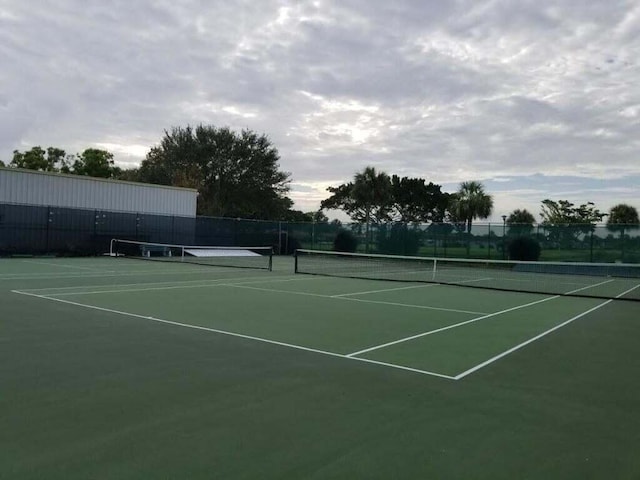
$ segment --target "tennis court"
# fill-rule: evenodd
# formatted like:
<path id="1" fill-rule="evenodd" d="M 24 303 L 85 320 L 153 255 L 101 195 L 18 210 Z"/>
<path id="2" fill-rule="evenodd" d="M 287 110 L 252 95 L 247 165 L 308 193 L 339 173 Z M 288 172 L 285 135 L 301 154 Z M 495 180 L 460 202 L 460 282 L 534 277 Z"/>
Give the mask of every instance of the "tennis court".
<path id="1" fill-rule="evenodd" d="M 295 274 L 293 257 L 273 257 L 273 270 L 195 265 L 176 261 L 156 262 L 117 257 L 0 259 L 1 362 L 0 478 L 637 478 L 640 474 L 640 387 L 636 381 L 640 366 L 640 303 L 612 298 L 635 298 L 640 280 L 593 279 L 575 289 L 595 288 L 607 299 L 469 288 L 465 286 L 335 276 Z"/>

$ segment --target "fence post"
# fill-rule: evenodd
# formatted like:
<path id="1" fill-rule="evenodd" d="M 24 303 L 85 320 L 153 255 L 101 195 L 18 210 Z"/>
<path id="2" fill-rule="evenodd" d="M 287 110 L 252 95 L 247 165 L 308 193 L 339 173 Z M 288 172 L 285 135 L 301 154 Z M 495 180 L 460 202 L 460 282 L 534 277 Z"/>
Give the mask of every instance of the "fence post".
<path id="1" fill-rule="evenodd" d="M 285 255 L 288 254 L 289 250 L 289 222 L 285 222 L 287 228 L 286 232 L 285 245 Z"/>
<path id="2" fill-rule="evenodd" d="M 443 255 L 446 259 L 447 255 L 447 245 L 448 235 L 445 231 L 444 236 L 443 247 L 444 253 Z"/>
<path id="3" fill-rule="evenodd" d="M 240 218 L 236 218 L 232 220 L 233 230 L 233 245 L 235 246 L 239 246 L 238 239 L 238 227 L 240 223 Z"/>
<path id="4" fill-rule="evenodd" d="M 97 231 L 99 215 L 97 208 L 94 211 L 93 233 L 93 246 L 94 256 L 97 256 L 99 253 L 99 245 L 100 241 L 98 237 Z"/>
<path id="5" fill-rule="evenodd" d="M 49 240 L 50 230 L 50 225 L 52 222 L 52 217 L 51 206 L 47 206 L 47 221 L 46 230 L 45 249 L 45 253 L 49 253 L 49 248 L 50 244 Z"/>
<path id="6" fill-rule="evenodd" d="M 437 227 L 433 228 L 432 226 L 432 230 L 433 250 L 433 256 L 436 257 L 437 255 L 437 238 L 436 231 Z"/>
<path id="7" fill-rule="evenodd" d="M 491 259 L 491 233 L 492 233 L 490 221 L 487 225 L 487 259 Z"/>

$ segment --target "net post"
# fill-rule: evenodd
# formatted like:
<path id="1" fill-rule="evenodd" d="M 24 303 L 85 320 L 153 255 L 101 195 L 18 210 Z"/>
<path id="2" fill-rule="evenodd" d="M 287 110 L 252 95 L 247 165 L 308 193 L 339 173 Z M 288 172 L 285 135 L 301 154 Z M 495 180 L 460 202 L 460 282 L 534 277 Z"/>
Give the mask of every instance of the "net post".
<path id="1" fill-rule="evenodd" d="M 183 245 L 180 249 L 181 254 L 181 258 L 180 261 L 183 262 L 184 262 L 185 256 L 185 248 Z"/>
<path id="2" fill-rule="evenodd" d="M 270 271 L 272 271 L 273 265 L 273 246 L 269 252 L 269 256 L 268 269 Z"/>
<path id="3" fill-rule="evenodd" d="M 296 249 L 294 253 L 294 273 L 298 273 L 298 249 Z"/>
<path id="4" fill-rule="evenodd" d="M 432 278 L 432 280 L 435 280 L 437 271 L 437 258 L 433 258 Z"/>

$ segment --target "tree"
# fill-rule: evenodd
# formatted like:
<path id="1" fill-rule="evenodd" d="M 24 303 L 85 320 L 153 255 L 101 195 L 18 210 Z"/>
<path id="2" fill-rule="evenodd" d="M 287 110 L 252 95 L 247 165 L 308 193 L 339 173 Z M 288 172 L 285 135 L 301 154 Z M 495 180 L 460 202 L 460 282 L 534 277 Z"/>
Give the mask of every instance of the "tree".
<path id="1" fill-rule="evenodd" d="M 377 223 L 390 219 L 391 203 L 391 180 L 385 172 L 378 173 L 374 167 L 367 167 L 361 172 L 355 174 L 353 182 L 335 187 L 329 187 L 328 190 L 334 194 L 321 202 L 321 209 L 342 209 L 355 221 L 364 223 L 365 227 L 366 248 L 368 252 L 370 235 L 370 223 Z"/>
<path id="2" fill-rule="evenodd" d="M 485 193 L 484 187 L 480 182 L 474 181 L 461 182 L 459 189 L 456 193 L 452 203 L 452 211 L 453 217 L 466 223 L 466 232 L 471 234 L 472 222 L 475 218 L 485 219 L 491 215 L 493 208 L 493 200 L 492 196 Z"/>
<path id="3" fill-rule="evenodd" d="M 572 203 L 566 200 L 553 201 L 549 199 L 542 200 L 542 207 L 540 215 L 542 219 L 541 223 L 549 233 L 549 240 L 560 242 L 563 247 L 570 247 L 572 242 L 578 239 L 579 235 L 593 232 L 595 228 L 595 224 L 602 221 L 606 214 L 599 211 L 595 206 L 593 202 L 588 202 L 577 207 Z"/>
<path id="4" fill-rule="evenodd" d="M 118 180 L 134 182 L 139 182 L 139 169 L 137 168 L 131 168 L 127 169 L 123 169 L 118 176 Z"/>
<path id="5" fill-rule="evenodd" d="M 313 213 L 306 213 L 299 210 L 290 209 L 285 213 L 281 219 L 288 222 L 313 223 Z"/>
<path id="6" fill-rule="evenodd" d="M 625 204 L 618 204 L 611 208 L 609 213 L 609 217 L 607 221 L 607 229 L 614 232 L 619 230 L 621 245 L 622 257 L 624 260 L 625 244 L 624 240 L 626 231 L 640 228 L 640 220 L 637 209 L 635 207 Z"/>
<path id="7" fill-rule="evenodd" d="M 282 220 L 290 222 L 318 223 L 328 223 L 328 218 L 321 210 L 308 212 L 303 212 L 299 210 L 292 210 L 288 210 L 282 218 Z"/>
<path id="8" fill-rule="evenodd" d="M 313 222 L 318 223 L 322 223 L 326 224 L 330 223 L 328 218 L 320 208 L 319 210 L 318 210 L 314 212 L 308 212 L 308 214 L 312 216 L 312 218 Z"/>
<path id="9" fill-rule="evenodd" d="M 189 126 L 185 128 L 175 127 L 165 134 L 159 145 L 150 150 L 138 171 L 138 179 L 145 182 L 195 188 L 199 190 L 198 213 L 202 215 L 264 219 L 282 218 L 294 203 L 285 195 L 289 190 L 290 174 L 279 170 L 279 154 L 268 138 L 248 130 L 237 133 L 227 127 L 219 128 L 212 126 L 199 125 L 195 129 Z"/>
<path id="10" fill-rule="evenodd" d="M 11 167 L 40 171 L 69 173 L 69 169 L 68 162 L 69 158 L 65 156 L 65 151 L 61 149 L 53 147 L 48 147 L 46 151 L 39 146 L 35 146 L 23 153 L 14 149 L 12 161 L 10 163 Z"/>
<path id="11" fill-rule="evenodd" d="M 509 235 L 530 235 L 534 228 L 535 218 L 528 210 L 524 209 L 522 210 L 516 209 L 506 218 L 506 223 L 509 227 Z"/>
<path id="12" fill-rule="evenodd" d="M 394 174 L 390 179 L 386 173 L 382 172 L 378 174 L 373 167 L 368 167 L 362 172 L 357 174 L 352 182 L 328 189 L 333 195 L 321 203 L 321 209 L 340 209 L 344 211 L 355 221 L 365 223 L 368 218 L 375 223 L 392 220 L 404 223 L 439 222 L 444 221 L 449 201 L 450 195 L 441 191 L 441 186 L 426 181 L 421 178 L 400 177 Z M 361 196 L 357 197 L 356 181 L 360 182 L 361 192 L 368 192 L 370 198 Z"/>
<path id="13" fill-rule="evenodd" d="M 112 155 L 109 151 L 90 148 L 75 156 L 67 155 L 63 149 L 53 147 L 49 147 L 45 150 L 38 146 L 24 152 L 14 150 L 11 167 L 50 172 L 55 172 L 105 178 L 119 178 L 123 170 L 115 165 Z"/>
<path id="14" fill-rule="evenodd" d="M 356 203 L 363 209 L 366 230 L 365 235 L 366 242 L 365 247 L 367 252 L 369 251 L 370 233 L 370 224 L 373 215 L 377 223 L 389 218 L 389 214 L 391 195 L 391 184 L 389 176 L 384 172 L 377 173 L 374 167 L 366 167 L 362 172 L 355 174 L 352 193 Z"/>
<path id="15" fill-rule="evenodd" d="M 372 222 L 377 223 L 390 219 L 391 203 L 391 182 L 389 176 L 383 172 L 377 173 L 374 167 L 366 167 L 363 171 L 354 175 L 354 181 L 326 189 L 333 194 L 321 202 L 321 209 L 339 209 L 345 211 L 355 222 L 366 223 Z"/>
<path id="16" fill-rule="evenodd" d="M 635 207 L 625 204 L 618 204 L 610 209 L 607 222 L 607 228 L 612 231 L 622 231 L 626 228 L 640 228 L 640 221 L 637 209 Z"/>
<path id="17" fill-rule="evenodd" d="M 71 168 L 72 174 L 87 176 L 102 178 L 119 178 L 122 171 L 119 167 L 115 166 L 113 158 L 113 154 L 105 150 L 89 148 L 84 150 L 81 154 L 76 155 L 76 158 Z"/>
<path id="18" fill-rule="evenodd" d="M 1 160 L 0 161 L 0 167 L 4 167 L 6 166 L 4 162 Z"/>
<path id="19" fill-rule="evenodd" d="M 448 202 L 448 194 L 441 191 L 441 186 L 432 183 L 426 184 L 424 179 L 420 178 L 411 178 L 394 175 L 391 178 L 392 215 L 394 220 L 404 223 L 416 223 L 434 221 L 442 221 L 445 213 Z"/>
<path id="20" fill-rule="evenodd" d="M 363 171 L 355 175 L 354 180 L 352 194 L 356 202 L 362 206 L 365 216 L 365 222 L 368 224 L 373 215 L 377 221 L 388 219 L 389 215 L 391 195 L 391 185 L 389 176 L 384 172 L 377 173 L 374 167 L 366 167 Z"/>
<path id="21" fill-rule="evenodd" d="M 593 202 L 588 202 L 577 207 L 572 203 L 566 200 L 561 200 L 557 202 L 549 199 L 542 200 L 542 207 L 541 216 L 544 223 L 556 225 L 566 224 L 583 225 L 588 226 L 590 231 L 593 224 L 600 222 L 607 214 L 603 213 L 596 209 Z"/>

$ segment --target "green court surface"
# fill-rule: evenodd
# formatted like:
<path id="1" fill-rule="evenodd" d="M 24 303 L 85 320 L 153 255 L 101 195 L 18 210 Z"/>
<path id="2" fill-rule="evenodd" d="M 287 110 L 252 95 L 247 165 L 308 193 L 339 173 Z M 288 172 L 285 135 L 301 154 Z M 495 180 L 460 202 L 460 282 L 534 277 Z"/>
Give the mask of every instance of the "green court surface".
<path id="1" fill-rule="evenodd" d="M 274 271 L 188 265 L 104 257 L 71 259 L 53 258 L 0 259 L 0 478 L 15 479 L 206 479 L 420 479 L 640 479 L 640 302 L 579 298 L 475 289 L 466 287 L 350 279 L 294 274 L 292 257 L 274 257 Z"/>

